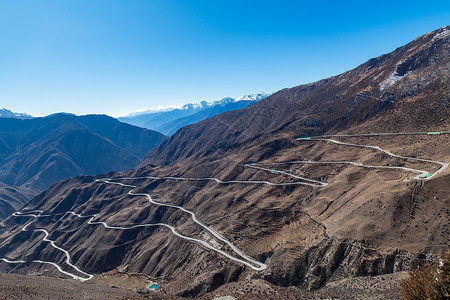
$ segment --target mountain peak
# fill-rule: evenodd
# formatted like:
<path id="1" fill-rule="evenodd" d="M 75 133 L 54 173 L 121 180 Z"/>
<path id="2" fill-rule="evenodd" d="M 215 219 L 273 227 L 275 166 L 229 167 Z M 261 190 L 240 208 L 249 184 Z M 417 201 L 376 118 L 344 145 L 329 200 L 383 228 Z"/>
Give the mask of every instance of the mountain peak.
<path id="1" fill-rule="evenodd" d="M 1 108 L 3 109 L 0 109 L 0 118 L 11 118 L 24 119 L 28 119 L 33 118 L 32 116 L 25 113 L 19 113 L 13 112 L 5 108 Z"/>
<path id="2" fill-rule="evenodd" d="M 450 35 L 450 25 L 446 25 L 448 26 L 445 26 L 436 30 L 430 34 L 434 34 L 433 38 L 433 42 L 434 41 L 438 39 L 448 38 Z"/>
<path id="3" fill-rule="evenodd" d="M 268 93 L 260 92 L 262 93 L 255 94 L 251 94 L 242 96 L 235 99 L 235 101 L 241 101 L 246 100 L 255 101 L 262 100 L 268 97 L 273 94 L 266 94 Z"/>

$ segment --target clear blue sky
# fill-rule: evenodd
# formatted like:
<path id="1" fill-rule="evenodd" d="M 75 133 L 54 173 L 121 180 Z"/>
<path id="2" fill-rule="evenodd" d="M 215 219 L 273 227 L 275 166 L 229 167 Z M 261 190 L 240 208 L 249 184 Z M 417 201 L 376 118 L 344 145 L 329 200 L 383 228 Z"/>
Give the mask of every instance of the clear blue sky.
<path id="1" fill-rule="evenodd" d="M 421 35 L 450 23 L 450 1 L 279 1 L 148 0 L 0 0 L 0 107 L 37 116 L 64 111 L 78 114 L 104 113 L 116 116 L 160 105 L 179 105 L 189 102 L 218 100 L 227 96 L 236 97 L 247 93 L 272 92 L 338 74 L 354 67 L 373 57 L 389 52 Z"/>

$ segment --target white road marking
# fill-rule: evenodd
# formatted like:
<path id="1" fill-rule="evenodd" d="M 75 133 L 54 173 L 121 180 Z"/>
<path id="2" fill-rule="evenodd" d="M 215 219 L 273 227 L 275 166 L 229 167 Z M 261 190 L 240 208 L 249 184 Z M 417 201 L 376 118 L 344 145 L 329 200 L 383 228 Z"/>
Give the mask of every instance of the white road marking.
<path id="1" fill-rule="evenodd" d="M 75 265 L 71 263 L 71 259 L 70 255 L 68 251 L 56 245 L 54 241 L 49 239 L 49 233 L 47 230 L 38 228 L 39 229 L 32 229 L 32 231 L 40 232 L 44 233 L 43 241 L 49 242 L 52 247 L 64 253 L 66 258 L 65 263 L 80 273 L 87 276 L 87 278 L 82 277 L 69 272 L 65 271 L 57 264 L 49 261 L 35 260 L 28 261 L 18 260 L 13 261 L 6 258 L 0 258 L 3 261 L 9 263 L 22 263 L 31 262 L 48 264 L 52 265 L 57 268 L 58 271 L 75 279 L 82 281 L 86 281 L 92 279 L 93 275 L 81 270 Z M 36 211 L 24 212 L 16 212 L 11 215 L 18 217 L 33 217 L 32 221 L 28 222 L 22 229 L 22 231 L 28 231 L 27 227 L 34 222 L 36 218 L 51 216 L 49 215 L 42 215 L 43 211 L 41 210 L 34 210 Z M 38 212 L 38 214 L 34 213 Z"/>
<path id="2" fill-rule="evenodd" d="M 161 206 L 169 207 L 178 209 L 191 215 L 193 221 L 213 235 L 214 237 L 228 245 L 241 259 L 230 255 L 220 249 L 214 247 L 202 240 L 185 236 L 177 232 L 174 227 L 164 223 L 148 224 L 136 225 L 128 228 L 122 227 L 116 227 L 110 226 L 104 222 L 96 222 L 96 224 L 101 224 L 107 228 L 116 229 L 128 229 L 147 226 L 164 226 L 168 228 L 177 236 L 184 239 L 201 244 L 207 248 L 225 256 L 233 261 L 241 263 L 256 271 L 261 271 L 266 269 L 266 265 L 247 256 L 234 245 L 218 233 L 213 229 L 207 226 L 197 219 L 196 215 L 191 211 L 176 205 L 168 203 L 163 203 L 153 200 L 149 194 L 145 193 L 134 193 L 133 191 L 137 186 L 110 181 L 115 179 L 97 179 L 96 182 L 101 182 L 109 184 L 113 184 L 133 188 L 127 193 L 132 196 L 146 196 L 150 203 Z M 94 224 L 91 217 L 89 221 L 90 224 Z M 160 177 L 149 177 L 148 179 L 155 179 Z M 220 182 L 220 180 L 215 180 L 220 183 L 230 183 L 228 182 Z M 166 178 L 174 179 L 177 177 L 164 177 Z M 138 179 L 142 179 L 146 177 L 141 177 Z M 206 180 L 211 180 L 211 178 L 207 178 Z M 123 180 L 126 178 L 122 178 L 119 180 Z M 182 178 L 185 180 L 188 178 Z"/>
<path id="3" fill-rule="evenodd" d="M 436 161 L 398 155 L 392 153 L 387 150 L 383 149 L 378 146 L 364 145 L 344 142 L 331 139 L 327 138 L 312 138 L 307 140 L 297 139 L 303 141 L 329 141 L 329 142 L 341 145 L 356 147 L 372 149 L 382 152 L 392 157 L 413 161 L 423 162 L 437 164 L 442 165 L 439 169 L 433 173 L 426 171 L 415 169 L 403 167 L 379 166 L 365 165 L 358 163 L 346 161 L 342 162 L 316 162 L 312 161 L 308 163 L 345 163 L 363 167 L 373 168 L 398 169 L 408 171 L 417 172 L 421 174 L 415 176 L 414 179 L 419 180 L 428 180 L 442 172 L 450 165 L 445 162 Z M 420 133 L 404 133 L 409 135 L 418 134 L 422 134 Z M 390 133 L 388 134 L 375 134 L 378 135 L 393 135 Z M 420 177 L 429 174 L 431 175 L 427 177 Z M 348 135 L 354 137 L 357 135 Z"/>

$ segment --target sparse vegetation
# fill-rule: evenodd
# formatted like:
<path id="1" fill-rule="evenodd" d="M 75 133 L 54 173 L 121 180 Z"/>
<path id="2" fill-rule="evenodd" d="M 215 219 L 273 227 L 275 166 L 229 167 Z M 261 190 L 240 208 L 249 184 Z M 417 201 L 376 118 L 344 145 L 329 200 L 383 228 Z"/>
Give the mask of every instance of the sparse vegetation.
<path id="1" fill-rule="evenodd" d="M 402 282 L 402 294 L 404 300 L 410 300 L 429 299 L 431 300 L 450 299 L 450 250 L 444 256 L 438 259 L 431 265 L 427 263 L 415 270 L 409 271 L 409 277 Z"/>

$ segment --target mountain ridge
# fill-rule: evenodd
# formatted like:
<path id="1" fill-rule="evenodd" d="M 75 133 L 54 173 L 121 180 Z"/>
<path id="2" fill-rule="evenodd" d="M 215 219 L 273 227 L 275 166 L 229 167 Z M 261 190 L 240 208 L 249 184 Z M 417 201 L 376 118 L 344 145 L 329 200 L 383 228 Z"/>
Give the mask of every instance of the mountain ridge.
<path id="1" fill-rule="evenodd" d="M 191 136 L 197 136 L 205 128 L 210 128 L 214 122 L 222 124 L 220 128 L 216 126 L 213 130 L 214 135 L 205 135 L 205 140 L 196 142 L 205 145 L 201 151 L 191 151 L 185 148 L 181 150 L 185 153 L 196 153 L 212 151 L 217 148 L 224 147 L 224 140 L 229 144 L 242 143 L 264 133 L 274 132 L 284 127 L 288 128 L 299 136 L 321 135 L 326 132 L 337 132 L 358 122 L 365 122 L 367 118 L 372 118 L 381 111 L 395 106 L 394 100 L 408 97 L 407 93 L 418 94 L 424 89 L 423 85 L 427 85 L 429 94 L 436 92 L 424 82 L 412 82 L 409 91 L 395 91 L 395 82 L 390 87 L 382 83 L 396 73 L 398 63 L 399 68 L 414 68 L 414 65 L 409 66 L 408 53 L 417 49 L 419 43 L 429 44 L 427 56 L 433 58 L 432 54 L 438 47 L 444 55 L 438 59 L 445 65 L 449 57 L 444 54 L 448 52 L 448 35 L 441 34 L 450 30 L 450 26 L 446 26 L 416 39 L 404 46 L 398 48 L 392 52 L 369 60 L 354 69 L 335 76 L 312 83 L 278 91 L 271 96 L 249 108 L 220 115 L 213 118 L 184 128 L 146 156 L 139 166 L 142 167 L 146 164 L 169 164 L 183 157 L 182 153 L 172 154 L 171 149 L 177 148 L 174 143 L 179 137 L 184 136 L 183 141 L 177 142 L 191 145 L 195 144 L 193 139 L 186 140 L 186 131 L 197 131 Z M 448 72 L 445 68 L 430 72 L 436 83 L 436 78 L 448 78 Z M 387 131 L 406 124 L 399 123 L 388 127 L 384 124 L 380 124 L 372 130 Z M 295 111 L 304 111 L 302 121 L 295 115 Z M 329 114 L 339 115 L 339 119 L 327 120 Z M 352 98 L 351 102 L 345 104 L 341 101 L 346 98 Z M 394 65 L 384 63 L 390 59 L 396 60 Z M 352 82 L 348 88 L 350 78 L 357 78 L 357 82 Z M 426 67 L 431 62 L 425 61 L 422 67 Z M 416 56 L 421 54 L 424 49 L 417 51 Z M 432 41 L 436 35 L 442 38 Z M 439 120 L 446 115 L 443 108 L 442 116 Z M 254 114 L 255 110 L 265 114 Z M 365 115 L 361 115 L 360 111 L 367 111 Z M 320 91 L 321 95 L 315 95 L 316 91 Z M 318 96 L 323 101 L 317 102 Z M 439 123 L 434 125 L 439 128 Z M 440 83 L 441 89 L 444 83 Z M 382 81 L 378 79 L 384 77 Z M 431 78 L 426 78 L 431 82 Z"/>
<path id="2" fill-rule="evenodd" d="M 81 174 L 92 174 L 115 170 L 124 170 L 133 168 L 142 156 L 155 145 L 166 138 L 162 134 L 122 123 L 110 117 L 103 115 L 96 115 L 78 116 L 63 114 L 56 114 L 51 116 L 24 120 L 18 119 L 0 119 L 0 130 L 2 134 L 0 141 L 0 181 L 10 185 L 22 186 L 42 191 L 56 181 Z M 107 150 L 110 159 L 104 159 L 96 154 L 102 149 Z"/>
<path id="3" fill-rule="evenodd" d="M 269 96 L 269 94 L 260 93 L 262 94 L 252 94 L 243 96 L 236 98 L 227 97 L 217 101 L 208 102 L 204 101 L 194 104 L 190 103 L 178 108 L 155 110 L 151 110 L 144 112 L 134 113 L 130 115 L 117 118 L 121 121 L 134 125 L 143 127 L 161 132 L 168 135 L 175 133 L 179 128 L 199 121 L 216 114 L 235 109 L 239 109 L 248 106 Z"/>
<path id="4" fill-rule="evenodd" d="M 261 100 L 240 100 L 238 101 L 233 101 L 219 105 L 215 105 L 211 107 L 203 109 L 193 114 L 186 117 L 176 119 L 170 122 L 164 123 L 157 128 L 157 131 L 161 132 L 169 136 L 174 135 L 176 131 L 185 126 L 199 122 L 217 115 L 228 111 L 232 111 L 245 108 Z"/>
<path id="5" fill-rule="evenodd" d="M 0 118 L 12 118 L 25 119 L 29 119 L 33 118 L 32 116 L 25 113 L 16 113 L 9 110 L 5 108 L 1 108 L 3 109 L 0 109 Z"/>

